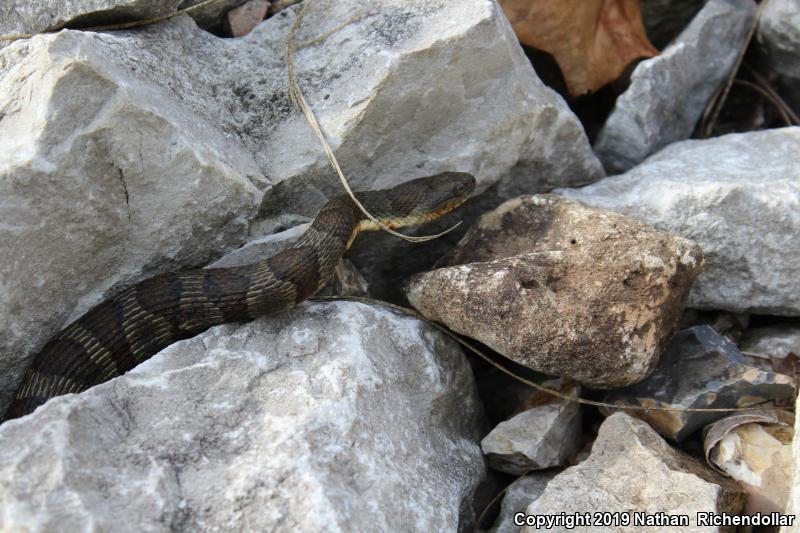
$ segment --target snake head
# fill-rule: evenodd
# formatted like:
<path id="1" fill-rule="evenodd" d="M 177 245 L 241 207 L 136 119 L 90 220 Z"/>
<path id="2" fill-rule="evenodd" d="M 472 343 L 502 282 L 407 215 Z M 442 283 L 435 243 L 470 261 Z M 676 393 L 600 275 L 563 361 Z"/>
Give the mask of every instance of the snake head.
<path id="1" fill-rule="evenodd" d="M 396 187 L 392 190 L 398 197 L 405 197 L 411 210 L 407 215 L 418 216 L 423 220 L 431 220 L 444 215 L 464 203 L 474 191 L 476 186 L 476 180 L 470 173 L 454 172 L 445 172 L 431 176 L 412 180 Z"/>

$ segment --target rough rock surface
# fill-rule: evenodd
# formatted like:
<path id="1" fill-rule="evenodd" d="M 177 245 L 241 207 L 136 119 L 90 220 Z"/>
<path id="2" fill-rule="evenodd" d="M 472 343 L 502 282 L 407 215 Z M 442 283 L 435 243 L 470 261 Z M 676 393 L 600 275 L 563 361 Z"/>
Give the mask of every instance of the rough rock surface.
<path id="1" fill-rule="evenodd" d="M 259 212 L 265 221 L 255 234 L 273 232 L 314 215 L 329 195 L 341 193 L 323 153 L 287 94 L 284 52 L 286 34 L 297 7 L 274 16 L 242 39 L 222 40 L 198 28 L 188 16 L 134 31 L 103 33 L 65 31 L 14 43 L 0 52 L 0 136 L 5 140 L 0 149 L 0 331 L 0 412 L 28 360 L 55 331 L 118 288 L 163 271 L 205 264 L 244 242 Z M 298 50 L 295 66 L 300 84 L 356 190 L 385 187 L 446 169 L 473 171 L 485 186 L 505 175 L 509 184 L 551 186 L 590 180 L 602 173 L 580 125 L 561 98 L 539 82 L 498 7 L 482 0 L 400 3 L 385 0 L 372 2 L 369 14 L 317 44 Z M 310 12 L 297 37 L 307 41 L 351 18 L 361 2 L 346 0 Z"/>
<path id="2" fill-rule="evenodd" d="M 501 505 L 501 509 L 493 527 L 489 531 L 493 533 L 518 533 L 521 527 L 514 524 L 514 515 L 519 512 L 524 512 L 527 507 L 541 495 L 550 480 L 560 472 L 557 468 L 538 472 L 531 472 L 513 483 L 511 487 L 507 490 Z"/>
<path id="3" fill-rule="evenodd" d="M 569 458 L 578 452 L 581 442 L 581 412 L 579 403 L 553 398 L 550 402 L 530 408 L 497 425 L 481 442 L 481 447 L 492 468 L 514 475 L 519 475 L 532 470 L 537 470 L 564 465 Z M 580 387 L 574 386 L 563 392 L 576 396 L 579 395 Z"/>
<path id="4" fill-rule="evenodd" d="M 480 219 L 443 263 L 449 266 L 413 277 L 405 291 L 411 304 L 426 317 L 443 323 L 455 331 L 478 340 L 511 359 L 537 371 L 570 378 L 593 387 L 606 388 L 621 387 L 644 379 L 654 368 L 666 340 L 680 318 L 690 287 L 702 267 L 702 252 L 693 242 L 661 232 L 640 222 L 618 214 L 589 208 L 551 194 L 513 198 Z"/>
<path id="5" fill-rule="evenodd" d="M 757 37 L 762 46 L 769 64 L 782 77 L 781 84 L 782 93 L 795 106 L 795 110 L 800 108 L 800 3 L 796 0 L 770 0 L 763 9 L 759 22 Z"/>
<path id="6" fill-rule="evenodd" d="M 702 248 L 706 261 L 704 270 L 691 292 L 689 305 L 698 308 L 781 315 L 800 315 L 800 204 L 800 126 L 757 132 L 728 135 L 713 139 L 685 141 L 671 145 L 629 172 L 580 189 L 564 189 L 555 192 L 596 207 L 617 211 L 647 222 L 666 231 L 695 240 Z"/>
<path id="7" fill-rule="evenodd" d="M 696 460 L 672 448 L 645 423 L 622 413 L 617 413 L 606 419 L 602 425 L 589 458 L 576 466 L 568 468 L 550 481 L 542 494 L 527 508 L 526 513 L 540 515 L 547 514 L 622 513 L 639 512 L 651 514 L 660 513 L 689 515 L 690 527 L 654 526 L 603 527 L 604 532 L 707 532 L 717 532 L 718 528 L 697 526 L 696 512 L 724 512 L 736 514 L 742 506 L 741 489 L 733 482 L 721 476 Z M 600 529 L 591 527 L 555 527 L 547 531 L 558 532 L 589 533 Z M 524 527 L 521 531 L 527 533 L 538 531 L 533 527 Z"/>
<path id="8" fill-rule="evenodd" d="M 605 398 L 606 402 L 649 406 L 660 405 L 689 408 L 701 408 L 744 407 L 767 401 L 793 399 L 796 392 L 793 381 L 790 377 L 775 373 L 762 371 L 746 364 L 736 345 L 707 326 L 697 326 L 677 333 L 670 341 L 655 372 L 645 380 L 633 386 L 613 391 Z M 647 411 L 642 411 L 635 414 L 648 422 L 662 435 L 679 442 L 707 424 L 724 417 L 726 413 Z"/>
<path id="9" fill-rule="evenodd" d="M 661 55 L 641 62 L 632 73 L 630 86 L 616 101 L 615 106 L 597 137 L 594 147 L 607 172 L 614 174 L 625 172 L 670 143 L 689 138 L 708 101 L 734 65 L 755 16 L 756 4 L 751 0 L 709 0 L 690 24 Z"/>
<path id="10" fill-rule="evenodd" d="M 790 352 L 800 357 L 800 325 L 792 323 L 750 329 L 745 332 L 740 344 L 741 351 L 748 352 L 776 358 L 785 358 Z"/>
<path id="11" fill-rule="evenodd" d="M 242 325 L 225 325 L 172 346 L 124 376 L 83 393 L 55 398 L 31 415 L 0 425 L 0 529 L 57 531 L 118 530 L 120 524 L 135 524 L 138 531 L 250 531 L 328 531 L 442 531 L 454 529 L 460 517 L 468 521 L 471 493 L 486 472 L 477 439 L 482 430 L 480 409 L 470 367 L 457 345 L 422 322 L 381 309 L 353 303 L 307 304 L 287 314 Z"/>
<path id="12" fill-rule="evenodd" d="M 795 438 L 792 442 L 792 449 L 793 467 L 792 477 L 793 481 L 790 489 L 789 500 L 786 512 L 800 517 L 800 481 L 800 450 L 800 438 Z M 800 395 L 795 402 L 795 417 L 794 436 L 800 435 Z M 800 523 L 791 528 L 784 528 L 781 533 L 797 533 L 800 529 Z"/>

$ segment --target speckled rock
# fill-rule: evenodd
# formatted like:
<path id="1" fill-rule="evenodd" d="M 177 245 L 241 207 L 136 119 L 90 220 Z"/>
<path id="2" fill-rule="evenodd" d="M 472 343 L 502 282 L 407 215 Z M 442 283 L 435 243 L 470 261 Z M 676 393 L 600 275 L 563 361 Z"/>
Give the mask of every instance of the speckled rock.
<path id="1" fill-rule="evenodd" d="M 323 152 L 286 92 L 285 37 L 298 7 L 292 7 L 266 21 L 242 39 L 221 39 L 199 28 L 188 16 L 133 31 L 102 33 L 66 31 L 16 42 L 0 51 L 0 229 L 0 386 L 0 407 L 3 411 L 24 367 L 49 336 L 103 298 L 143 278 L 166 271 L 204 265 L 242 244 L 248 236 L 274 232 L 312 218 L 329 196 L 342 193 Z M 369 14 L 318 43 L 299 49 L 295 64 L 298 79 L 355 190 L 381 188 L 444 170 L 473 170 L 485 187 L 501 178 L 520 187 L 584 182 L 602 173 L 579 123 L 561 98 L 538 80 L 498 7 L 483 0 L 412 2 L 372 1 Z M 363 3 L 345 0 L 310 11 L 297 40 L 307 41 L 349 19 Z"/>
<path id="2" fill-rule="evenodd" d="M 549 402 L 526 409 L 496 426 L 481 442 L 481 447 L 492 468 L 514 475 L 519 475 L 532 470 L 539 470 L 564 465 L 570 457 L 577 453 L 581 443 L 581 412 L 579 403 L 551 397 Z M 563 391 L 568 394 L 579 397 L 580 387 L 572 386 Z"/>
<path id="3" fill-rule="evenodd" d="M 597 137 L 594 147 L 606 170 L 612 174 L 625 172 L 670 143 L 689 138 L 708 101 L 733 67 L 754 18 L 757 5 L 751 0 L 709 0 L 685 30 L 658 56 L 641 62 L 633 71 L 629 87 L 616 101 L 615 106 Z"/>
<path id="4" fill-rule="evenodd" d="M 456 343 L 419 321 L 381 308 L 349 303 L 308 304 L 278 317 L 214 328 L 195 338 L 171 346 L 126 375 L 82 393 L 55 398 L 30 415 L 0 425 L 0 529 L 15 531 L 111 531 L 126 523 L 141 531 L 368 531 L 445 531 L 468 526 L 475 516 L 470 506 L 473 490 L 486 473 L 477 438 L 481 431 L 481 413 L 471 369 Z"/>
<path id="5" fill-rule="evenodd" d="M 563 189 L 555 192 L 595 207 L 616 211 L 647 222 L 665 231 L 695 240 L 703 249 L 707 265 L 691 292 L 689 305 L 696 308 L 779 315 L 800 315 L 800 203 L 800 126 L 723 136 L 714 139 L 685 141 L 671 145 L 624 175 L 607 178 L 596 184 L 579 189 Z"/>
<path id="6" fill-rule="evenodd" d="M 606 211 L 593 209 L 551 194 L 513 198 L 482 218 L 441 263 L 448 266 L 413 277 L 405 290 L 410 303 L 427 318 L 444 323 L 454 331 L 475 338 L 508 358 L 540 372 L 567 377 L 597 388 L 621 387 L 644 379 L 654 368 L 665 342 L 679 319 L 690 288 L 702 265 L 702 252 L 693 242 L 667 234 L 640 222 Z"/>
<path id="7" fill-rule="evenodd" d="M 788 376 L 762 371 L 747 364 L 735 344 L 706 326 L 698 326 L 678 332 L 670 341 L 655 372 L 647 379 L 633 386 L 613 391 L 605 398 L 606 402 L 648 406 L 658 405 L 689 408 L 705 408 L 744 407 L 772 400 L 791 400 L 796 393 L 793 380 Z M 704 426 L 725 416 L 724 412 L 642 411 L 634 414 L 650 423 L 661 435 L 679 442 Z"/>
<path id="8" fill-rule="evenodd" d="M 697 525 L 697 512 L 738 514 L 743 502 L 741 489 L 733 482 L 721 476 L 693 458 L 672 448 L 645 423 L 622 413 L 617 413 L 606 419 L 601 427 L 589 458 L 581 463 L 565 470 L 550 481 L 543 492 L 525 511 L 529 515 L 587 514 L 591 516 L 595 513 L 629 514 L 630 524 L 626 526 L 569 528 L 557 526 L 547 530 L 553 532 L 592 533 L 599 531 L 634 533 L 644 531 L 660 533 L 685 532 L 703 532 L 714 533 L 721 531 L 716 527 Z M 686 515 L 690 518 L 687 526 L 635 524 L 633 513 Z M 520 532 L 533 533 L 541 530 L 534 527 L 523 527 Z"/>

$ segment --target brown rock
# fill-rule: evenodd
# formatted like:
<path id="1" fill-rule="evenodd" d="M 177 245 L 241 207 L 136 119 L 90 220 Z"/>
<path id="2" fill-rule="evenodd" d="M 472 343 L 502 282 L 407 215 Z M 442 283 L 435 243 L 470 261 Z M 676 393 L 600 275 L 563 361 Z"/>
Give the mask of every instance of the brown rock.
<path id="1" fill-rule="evenodd" d="M 654 368 L 667 338 L 677 324 L 692 284 L 702 268 L 702 252 L 695 242 L 662 232 L 641 222 L 616 213 L 593 209 L 555 195 L 537 195 L 514 198 L 483 216 L 442 263 L 452 265 L 413 277 L 405 289 L 410 303 L 427 318 L 444 323 L 453 330 L 476 339 L 509 358 L 540 372 L 567 377 L 596 388 L 619 388 L 643 380 Z"/>
<path id="2" fill-rule="evenodd" d="M 234 37 L 243 37 L 252 31 L 266 16 L 271 4 L 266 0 L 250 0 L 236 8 L 229 11 L 226 16 L 225 21 L 225 26 L 228 33 Z"/>

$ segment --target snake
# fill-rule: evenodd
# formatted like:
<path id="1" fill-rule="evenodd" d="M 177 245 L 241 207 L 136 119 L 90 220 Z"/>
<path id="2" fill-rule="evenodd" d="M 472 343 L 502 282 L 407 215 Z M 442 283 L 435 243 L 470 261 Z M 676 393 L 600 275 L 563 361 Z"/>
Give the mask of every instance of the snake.
<path id="1" fill-rule="evenodd" d="M 257 262 L 229 268 L 200 268 L 160 274 L 142 281 L 101 302 L 51 338 L 34 358 L 24 373 L 19 387 L 3 419 L 10 420 L 30 413 L 50 399 L 64 394 L 77 393 L 121 375 L 140 364 L 171 344 L 197 335 L 211 327 L 225 323 L 246 321 L 292 308 L 319 291 L 333 275 L 336 265 L 360 232 L 380 229 L 379 225 L 363 213 L 347 194 L 329 199 L 297 241 L 288 248 Z M 354 195 L 372 217 L 391 230 L 434 221 L 464 203 L 473 193 L 477 181 L 470 173 L 444 172 L 436 175 L 411 180 L 389 189 L 358 192 Z"/>

